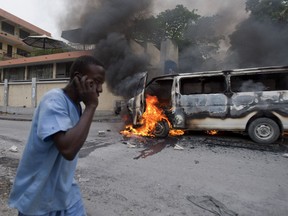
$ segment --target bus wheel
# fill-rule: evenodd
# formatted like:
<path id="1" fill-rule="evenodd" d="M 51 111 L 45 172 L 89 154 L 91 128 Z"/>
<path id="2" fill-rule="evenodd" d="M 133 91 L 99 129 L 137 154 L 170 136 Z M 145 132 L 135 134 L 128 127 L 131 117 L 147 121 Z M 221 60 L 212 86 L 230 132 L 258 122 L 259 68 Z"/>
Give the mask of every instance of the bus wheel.
<path id="1" fill-rule="evenodd" d="M 168 136 L 169 132 L 170 128 L 169 130 L 169 126 L 167 122 L 167 121 L 164 120 L 162 121 L 157 122 L 153 135 L 154 133 L 155 137 L 162 138 L 164 138 Z"/>
<path id="2" fill-rule="evenodd" d="M 280 130 L 278 125 L 274 120 L 267 118 L 258 118 L 249 124 L 248 131 L 248 133 L 251 139 L 256 142 L 259 143 L 265 144 L 269 144 L 274 142 L 279 138 L 280 134 Z"/>

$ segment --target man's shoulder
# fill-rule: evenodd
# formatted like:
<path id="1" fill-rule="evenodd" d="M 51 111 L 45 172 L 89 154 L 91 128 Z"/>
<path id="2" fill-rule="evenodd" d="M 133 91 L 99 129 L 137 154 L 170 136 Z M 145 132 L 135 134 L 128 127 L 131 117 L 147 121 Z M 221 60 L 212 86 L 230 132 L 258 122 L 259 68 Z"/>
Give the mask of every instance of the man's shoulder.
<path id="1" fill-rule="evenodd" d="M 65 96 L 63 90 L 59 88 L 54 88 L 56 89 L 52 89 L 46 92 L 41 99 L 40 104 L 44 103 L 42 102 L 46 103 L 50 101 L 56 102 L 57 101 L 65 101 Z"/>
<path id="2" fill-rule="evenodd" d="M 64 94 L 63 90 L 59 88 L 55 88 L 53 89 L 52 89 L 48 91 L 44 94 L 42 99 L 45 100 L 45 99 L 49 99 L 53 98 L 51 99 L 63 98 L 65 97 Z"/>
<path id="3" fill-rule="evenodd" d="M 53 88 L 55 89 L 52 89 L 48 91 L 44 94 L 44 96 L 48 96 L 59 95 L 64 95 L 64 93 L 62 89 L 58 88 Z"/>

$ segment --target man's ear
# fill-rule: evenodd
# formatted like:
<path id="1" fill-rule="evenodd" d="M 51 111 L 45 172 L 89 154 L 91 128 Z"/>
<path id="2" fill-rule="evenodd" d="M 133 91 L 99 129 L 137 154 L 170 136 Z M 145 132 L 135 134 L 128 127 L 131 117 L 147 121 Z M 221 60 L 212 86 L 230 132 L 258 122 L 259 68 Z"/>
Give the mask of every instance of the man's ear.
<path id="1" fill-rule="evenodd" d="M 75 71 L 74 73 L 74 77 L 77 77 L 80 81 L 82 77 L 83 76 L 79 73 L 81 72 Z"/>

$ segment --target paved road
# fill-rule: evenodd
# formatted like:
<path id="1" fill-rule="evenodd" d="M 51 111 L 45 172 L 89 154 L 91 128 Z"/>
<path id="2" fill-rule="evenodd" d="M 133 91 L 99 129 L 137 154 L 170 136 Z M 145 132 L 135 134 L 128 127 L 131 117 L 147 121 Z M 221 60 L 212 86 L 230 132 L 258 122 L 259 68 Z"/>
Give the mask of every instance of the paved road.
<path id="1" fill-rule="evenodd" d="M 288 158 L 283 157 L 283 151 L 255 150 L 244 148 L 219 146 L 214 143 L 228 142 L 237 143 L 238 138 L 221 138 L 221 142 L 217 139 L 195 135 L 186 136 L 179 138 L 156 139 L 135 138 L 125 139 L 118 133 L 122 126 L 121 123 L 94 122 L 87 141 L 81 152 L 76 177 L 81 187 L 88 214 L 92 216 L 117 216 L 121 215 L 126 216 L 159 216 L 199 215 L 206 216 L 220 215 L 229 216 L 234 215 L 265 216 L 275 215 L 284 216 L 288 215 Z M 2 121 L 0 123 L 0 131 L 1 143 L 0 147 L 1 157 L 6 157 L 6 164 L 0 162 L 1 174 L 8 172 L 13 176 L 14 169 L 12 165 L 8 167 L 7 162 L 13 163 L 21 154 L 29 128 L 30 122 Z M 3 205 L 0 205 L 4 212 L 3 216 L 10 216 L 14 212 Z M 17 146 L 19 151 L 15 153 L 6 150 L 13 145 Z M 239 138 L 241 143 L 253 144 L 248 140 Z M 184 150 L 175 150 L 175 145 L 182 146 Z M 7 158 L 12 158 L 10 162 Z"/>

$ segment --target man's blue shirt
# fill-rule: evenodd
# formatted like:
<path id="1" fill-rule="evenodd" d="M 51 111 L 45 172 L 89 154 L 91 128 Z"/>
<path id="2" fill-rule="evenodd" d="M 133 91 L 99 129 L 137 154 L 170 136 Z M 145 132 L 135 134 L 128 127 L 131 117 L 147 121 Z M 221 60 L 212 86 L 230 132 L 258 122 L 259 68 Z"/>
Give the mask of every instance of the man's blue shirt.
<path id="1" fill-rule="evenodd" d="M 9 203 L 10 206 L 16 208 L 21 212 L 28 215 L 41 215 L 53 211 L 67 209 L 81 199 L 80 191 L 74 179 L 78 155 L 73 161 L 66 160 L 60 153 L 50 136 L 60 131 L 66 131 L 75 126 L 79 120 L 81 112 L 77 106 L 72 102 L 62 89 L 53 89 L 46 93 L 43 97 L 39 105 L 35 111 L 32 123 L 30 134 L 17 170 L 16 176 L 10 196 Z"/>

